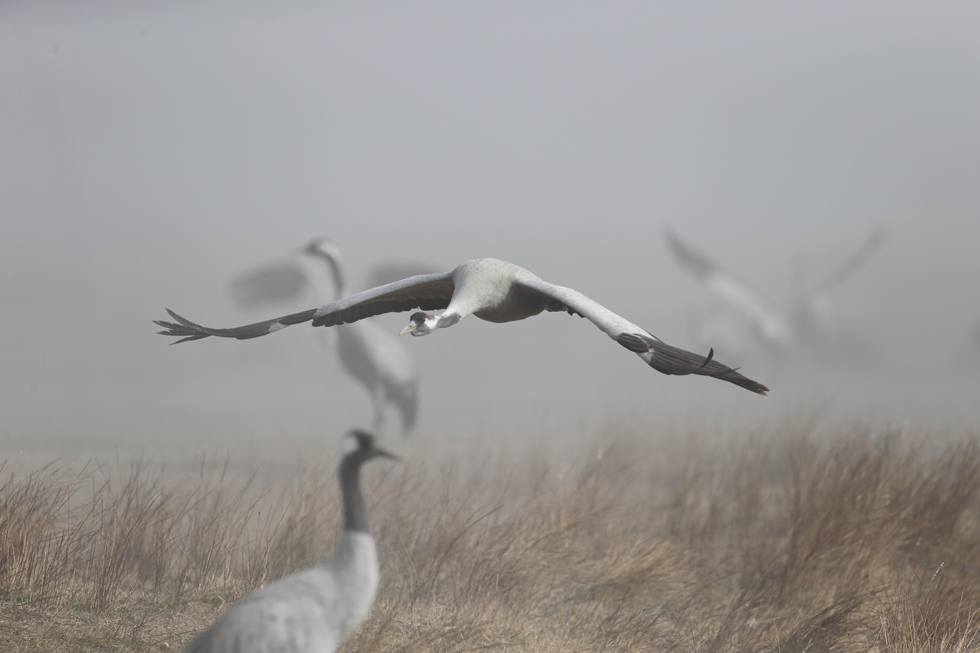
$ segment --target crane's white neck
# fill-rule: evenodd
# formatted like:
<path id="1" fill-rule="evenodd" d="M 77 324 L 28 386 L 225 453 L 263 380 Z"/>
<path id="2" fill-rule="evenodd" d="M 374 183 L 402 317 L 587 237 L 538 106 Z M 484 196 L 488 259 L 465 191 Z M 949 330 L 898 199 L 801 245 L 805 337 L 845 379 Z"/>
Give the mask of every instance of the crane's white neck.
<path id="1" fill-rule="evenodd" d="M 454 311 L 446 311 L 433 319 L 434 323 L 433 329 L 443 328 L 451 326 L 455 324 L 461 320 L 463 316 L 459 313 Z"/>

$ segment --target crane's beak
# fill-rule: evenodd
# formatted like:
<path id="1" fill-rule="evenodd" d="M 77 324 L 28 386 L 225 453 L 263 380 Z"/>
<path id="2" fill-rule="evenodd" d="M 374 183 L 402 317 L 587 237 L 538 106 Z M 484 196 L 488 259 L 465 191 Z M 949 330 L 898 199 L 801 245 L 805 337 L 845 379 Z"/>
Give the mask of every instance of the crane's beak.
<path id="1" fill-rule="evenodd" d="M 408 333 L 411 333 L 418 328 L 419 324 L 414 321 L 412 321 L 400 331 L 399 336 L 404 335 Z"/>
<path id="2" fill-rule="evenodd" d="M 402 458 L 386 450 L 376 446 L 371 449 L 371 457 L 385 457 L 397 462 L 401 462 Z"/>

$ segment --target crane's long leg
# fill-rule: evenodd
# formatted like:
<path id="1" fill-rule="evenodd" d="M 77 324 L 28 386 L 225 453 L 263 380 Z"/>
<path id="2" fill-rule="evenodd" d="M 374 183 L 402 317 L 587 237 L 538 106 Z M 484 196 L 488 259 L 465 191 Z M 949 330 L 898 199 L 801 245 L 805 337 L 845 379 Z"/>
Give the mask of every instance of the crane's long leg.
<path id="1" fill-rule="evenodd" d="M 383 387 L 379 384 L 369 390 L 373 411 L 374 409 L 373 428 L 374 432 L 381 435 L 385 419 L 384 406 Z"/>

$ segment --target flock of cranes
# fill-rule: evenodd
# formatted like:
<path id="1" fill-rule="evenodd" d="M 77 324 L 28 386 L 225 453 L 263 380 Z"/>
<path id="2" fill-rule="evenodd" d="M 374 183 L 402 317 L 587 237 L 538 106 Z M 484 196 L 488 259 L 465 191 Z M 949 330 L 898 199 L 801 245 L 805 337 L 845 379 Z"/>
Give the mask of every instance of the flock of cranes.
<path id="1" fill-rule="evenodd" d="M 655 370 L 668 375 L 700 375 L 713 377 L 765 396 L 768 387 L 715 360 L 713 348 L 704 356 L 672 346 L 577 291 L 545 281 L 517 265 L 495 259 L 472 259 L 447 272 L 416 274 L 417 266 L 394 266 L 381 273 L 371 289 L 348 295 L 339 251 L 332 241 L 323 238 L 312 241 L 300 253 L 321 263 L 333 283 L 334 299 L 318 307 L 239 327 L 217 328 L 201 326 L 168 309 L 172 320 L 157 320 L 162 335 L 178 337 L 177 343 L 212 337 L 247 339 L 264 336 L 301 323 L 335 328 L 338 356 L 345 370 L 367 389 L 373 404 L 375 430 L 383 425 L 385 404 L 393 404 L 400 413 L 404 432 L 413 428 L 418 410 L 418 374 L 411 353 L 397 337 L 369 320 L 382 313 L 414 311 L 399 335 L 424 336 L 453 325 L 470 315 L 495 323 L 516 321 L 548 312 L 563 312 L 584 318 Z M 361 465 L 377 457 L 398 458 L 377 446 L 373 435 L 352 429 L 342 439 L 338 471 L 343 500 L 344 526 L 331 556 L 319 565 L 280 579 L 246 596 L 184 648 L 185 653 L 244 653 L 248 652 L 321 653 L 334 651 L 368 616 L 377 589 L 379 574 L 376 547 L 369 528 L 367 508 L 359 481 Z M 813 309 L 804 302 L 782 314 L 766 306 L 752 292 L 670 232 L 666 240 L 683 267 L 755 323 L 760 336 L 782 344 L 792 341 Z M 290 265 L 263 268 L 239 278 L 233 285 L 241 303 L 252 306 L 295 295 L 312 280 L 304 269 Z M 858 253 L 808 293 L 811 300 L 836 285 L 859 267 L 880 242 L 881 234 L 873 236 Z"/>

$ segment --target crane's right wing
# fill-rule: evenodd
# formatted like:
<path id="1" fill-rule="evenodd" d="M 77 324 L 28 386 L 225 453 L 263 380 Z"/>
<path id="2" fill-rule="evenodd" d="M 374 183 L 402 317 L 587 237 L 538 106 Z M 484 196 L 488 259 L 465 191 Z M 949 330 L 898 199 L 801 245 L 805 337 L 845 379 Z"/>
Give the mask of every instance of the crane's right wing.
<path id="1" fill-rule="evenodd" d="M 547 298 L 551 303 L 549 310 L 563 310 L 586 318 L 619 344 L 636 354 L 650 366 L 664 374 L 671 375 L 699 374 L 718 378 L 763 395 L 769 391 L 767 387 L 714 360 L 712 351 L 705 357 L 667 344 L 643 329 L 575 290 L 546 282 L 533 275 L 518 276 L 512 281 L 527 292 Z M 554 306 L 555 301 L 562 305 Z"/>
<path id="2" fill-rule="evenodd" d="M 416 309 L 429 310 L 443 309 L 448 305 L 454 290 L 453 271 L 413 277 L 358 293 L 313 309 L 239 327 L 219 329 L 198 325 L 167 309 L 174 322 L 155 320 L 156 324 L 165 328 L 158 334 L 180 337 L 174 344 L 190 340 L 195 340 L 211 336 L 241 339 L 248 339 L 263 336 L 295 324 L 311 321 L 313 326 L 331 326 L 353 322 L 382 313 L 399 312 Z"/>

